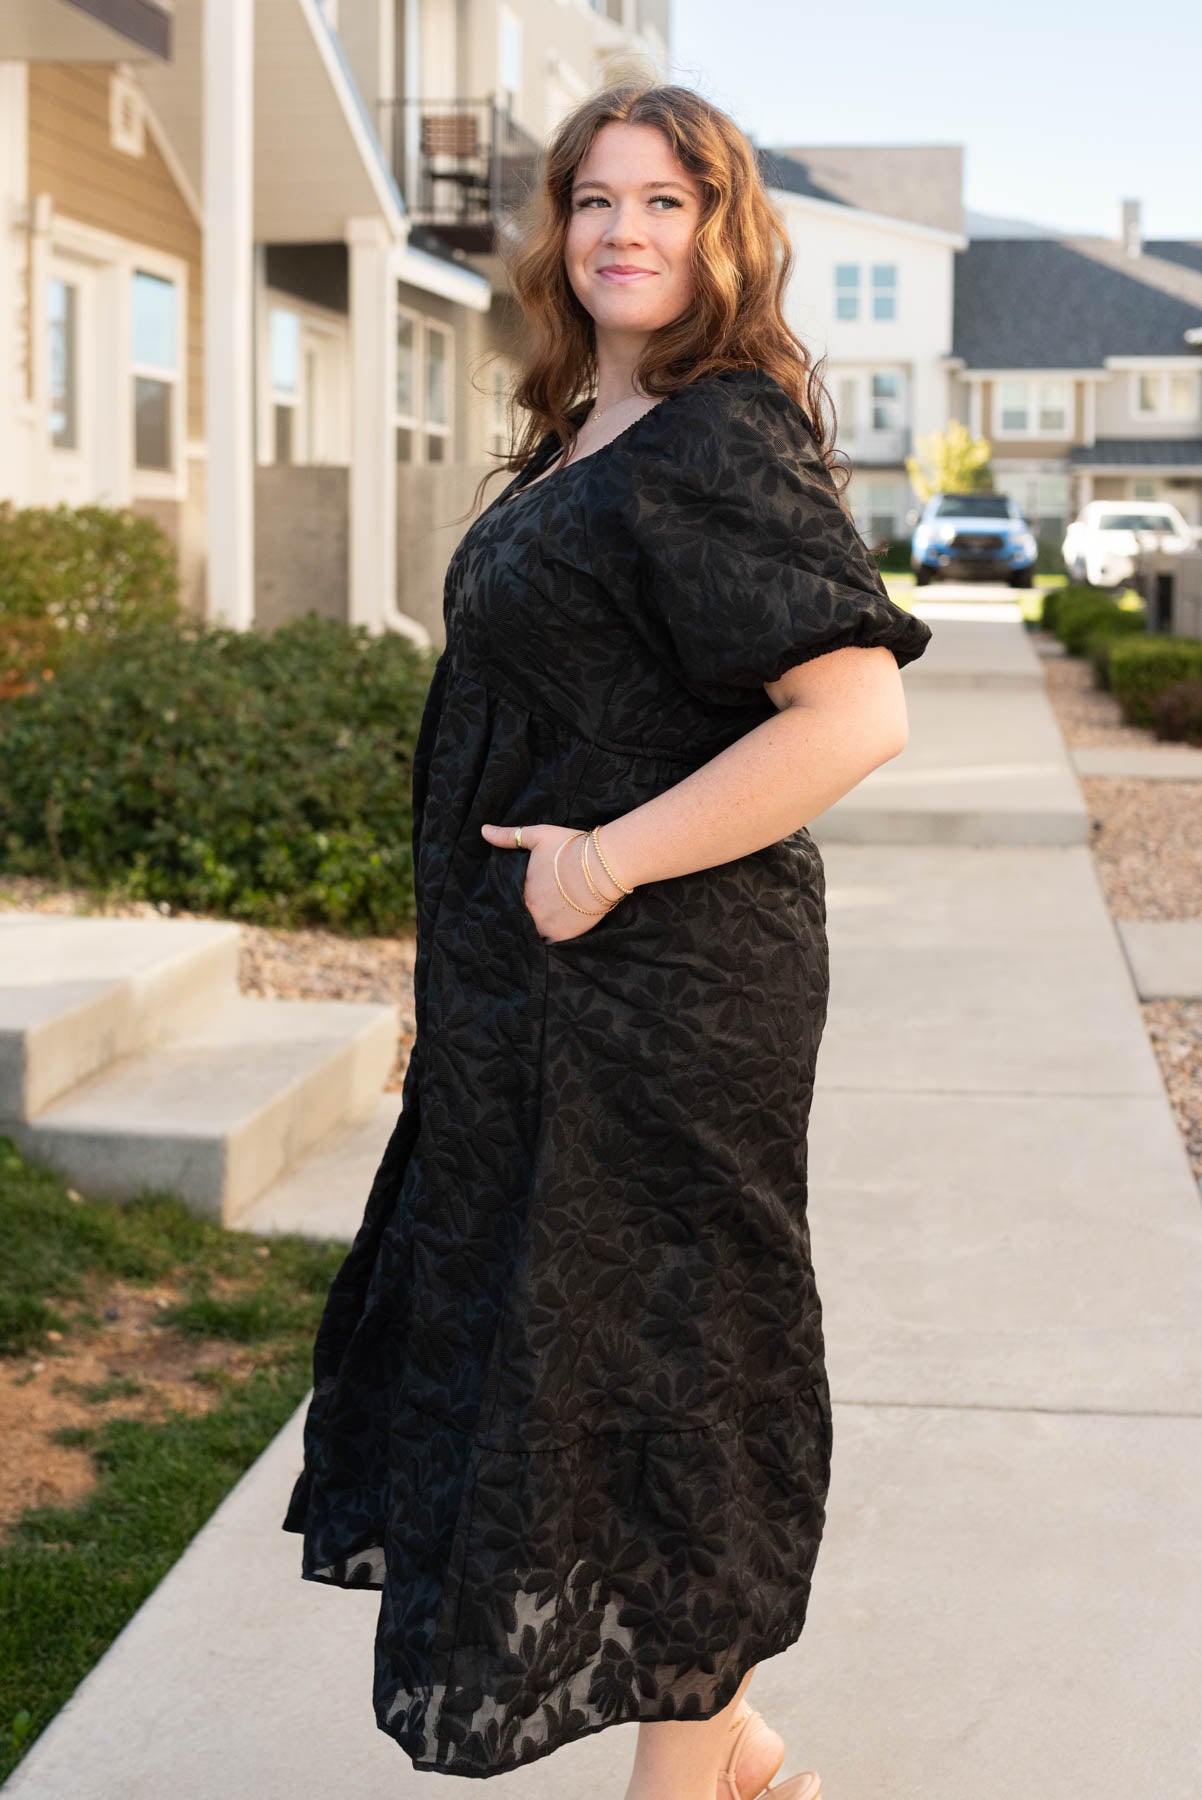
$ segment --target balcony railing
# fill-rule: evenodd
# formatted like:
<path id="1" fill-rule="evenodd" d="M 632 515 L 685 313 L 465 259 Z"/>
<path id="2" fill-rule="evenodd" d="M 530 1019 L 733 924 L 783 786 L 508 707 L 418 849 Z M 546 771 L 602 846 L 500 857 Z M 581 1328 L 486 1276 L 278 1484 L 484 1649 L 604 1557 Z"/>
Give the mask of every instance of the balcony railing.
<path id="1" fill-rule="evenodd" d="M 520 206 L 540 174 L 541 142 L 514 122 L 507 108 L 492 96 L 484 99 L 398 100 L 382 103 L 381 138 L 390 151 L 393 172 L 411 218 L 434 229 L 453 246 L 477 252 L 490 250 L 497 225 Z"/>

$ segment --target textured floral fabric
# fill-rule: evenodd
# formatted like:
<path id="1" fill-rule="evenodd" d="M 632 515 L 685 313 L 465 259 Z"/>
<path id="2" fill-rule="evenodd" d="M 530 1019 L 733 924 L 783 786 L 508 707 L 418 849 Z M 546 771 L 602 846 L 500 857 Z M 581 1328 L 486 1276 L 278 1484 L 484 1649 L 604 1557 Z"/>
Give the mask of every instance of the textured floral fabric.
<path id="1" fill-rule="evenodd" d="M 544 944 L 522 900 L 527 855 L 487 845 L 480 823 L 603 824 L 669 787 L 775 711 L 762 686 L 792 665 L 846 644 L 888 645 L 901 665 L 923 653 L 930 627 L 891 604 L 868 552 L 829 488 L 803 479 L 819 463 L 802 409 L 762 370 L 710 375 L 664 400 L 608 445 L 539 481 L 560 447 L 555 433 L 464 534 L 446 572 L 446 633 L 415 752 L 416 1036 L 397 1123 L 320 1322 L 300 1472 L 282 1525 L 303 1535 L 303 1578 L 382 1590 L 374 1663 L 374 1715 L 420 1769 L 482 1778 L 518 1767 L 611 1723 L 708 1717 L 728 1704 L 746 1670 L 800 1636 L 825 1517 L 833 1437 L 821 1318 L 807 1226 L 806 1132 L 829 989 L 823 863 L 808 831 L 709 870 L 642 886 L 578 939 Z"/>

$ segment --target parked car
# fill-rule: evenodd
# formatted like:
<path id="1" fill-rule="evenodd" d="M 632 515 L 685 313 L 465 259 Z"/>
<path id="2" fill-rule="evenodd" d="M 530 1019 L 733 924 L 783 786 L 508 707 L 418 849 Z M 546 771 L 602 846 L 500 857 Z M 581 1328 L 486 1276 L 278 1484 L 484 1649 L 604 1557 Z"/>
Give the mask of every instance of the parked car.
<path id="1" fill-rule="evenodd" d="M 1167 502 L 1121 501 L 1090 501 L 1067 529 L 1061 549 L 1070 579 L 1101 587 L 1121 587 L 1132 579 L 1141 534 L 1150 533 L 1159 548 L 1178 552 L 1193 548 L 1194 538 L 1191 528 L 1176 507 Z"/>
<path id="2" fill-rule="evenodd" d="M 911 563 L 918 585 L 925 585 L 941 575 L 1006 580 L 1013 586 L 1031 587 L 1037 550 L 1035 537 L 1016 502 L 1008 495 L 992 492 L 963 493 L 945 492 L 932 495 L 921 512 L 911 539 Z"/>

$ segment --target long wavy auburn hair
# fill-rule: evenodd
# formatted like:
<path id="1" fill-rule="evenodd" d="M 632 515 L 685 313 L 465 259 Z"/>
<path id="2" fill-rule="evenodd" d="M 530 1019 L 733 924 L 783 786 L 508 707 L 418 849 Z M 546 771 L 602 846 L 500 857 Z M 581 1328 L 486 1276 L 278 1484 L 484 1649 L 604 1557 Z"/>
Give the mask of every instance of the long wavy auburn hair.
<path id="1" fill-rule="evenodd" d="M 662 132 L 680 163 L 702 187 L 701 213 L 691 248 L 693 294 L 690 304 L 678 318 L 650 333 L 633 378 L 647 394 L 663 399 L 694 380 L 724 370 L 754 366 L 768 371 L 805 412 L 826 477 L 814 476 L 851 516 L 843 495 L 852 471 L 843 451 L 834 448 L 834 406 L 821 376 L 825 355 L 816 364 L 784 318 L 783 300 L 794 265 L 791 241 L 766 189 L 755 150 L 740 128 L 723 112 L 688 87 L 627 81 L 588 96 L 559 123 L 545 148 L 539 180 L 498 241 L 497 250 L 527 324 L 529 345 L 509 398 L 510 451 L 481 480 L 474 499 L 498 472 L 522 470 L 547 432 L 554 429 L 570 456 L 583 406 L 595 397 L 598 370 L 593 319 L 570 286 L 565 259 L 574 177 L 599 130 L 611 121 L 654 126 Z"/>

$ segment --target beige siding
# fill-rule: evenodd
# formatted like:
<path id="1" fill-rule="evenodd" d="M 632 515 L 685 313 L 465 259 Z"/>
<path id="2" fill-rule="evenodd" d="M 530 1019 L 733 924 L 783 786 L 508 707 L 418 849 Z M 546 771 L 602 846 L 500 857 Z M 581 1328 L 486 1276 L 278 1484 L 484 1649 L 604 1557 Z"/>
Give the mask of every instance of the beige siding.
<path id="1" fill-rule="evenodd" d="M 993 413 L 994 381 L 984 379 L 981 383 L 981 427 L 980 436 L 990 438 L 993 428 Z"/>
<path id="2" fill-rule="evenodd" d="M 1086 382 L 1078 380 L 1074 384 L 1073 442 L 1080 444 L 1085 442 Z"/>
<path id="3" fill-rule="evenodd" d="M 1008 439 L 1002 440 L 994 439 L 992 446 L 993 455 L 999 459 L 1053 458 L 1065 455 L 1069 440 L 1063 439 L 1041 438 L 1032 440 Z"/>
<path id="4" fill-rule="evenodd" d="M 149 132 L 143 157 L 133 157 L 112 147 L 109 135 L 109 76 L 107 68 L 64 64 L 31 64 L 29 70 L 29 192 L 51 194 L 55 210 L 77 221 L 182 259 L 188 268 L 186 373 L 188 402 L 187 433 L 190 438 L 203 439 L 203 338 L 202 233 Z"/>

